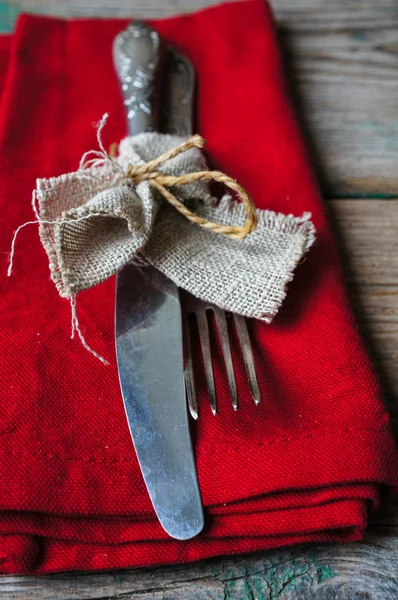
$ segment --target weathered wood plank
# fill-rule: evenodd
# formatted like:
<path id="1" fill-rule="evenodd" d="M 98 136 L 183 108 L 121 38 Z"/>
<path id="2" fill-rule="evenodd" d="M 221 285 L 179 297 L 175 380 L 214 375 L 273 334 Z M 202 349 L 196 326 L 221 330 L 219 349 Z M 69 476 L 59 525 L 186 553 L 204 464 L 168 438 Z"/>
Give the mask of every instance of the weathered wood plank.
<path id="1" fill-rule="evenodd" d="M 349 282 L 365 285 L 398 285 L 398 241 L 397 237 L 398 219 L 398 209 L 397 200 L 360 200 L 356 203 L 351 200 L 345 203 L 340 200 L 334 200 L 327 203 L 329 214 L 337 236 L 337 240 L 347 268 L 347 277 Z"/>
<path id="2" fill-rule="evenodd" d="M 398 64 L 398 5 L 396 0 L 365 2 L 354 0 L 272 0 L 281 34 L 281 40 L 288 58 L 287 66 L 300 107 L 300 115 L 307 128 L 315 162 L 318 167 L 324 190 L 328 195 L 385 195 L 396 194 L 398 187 L 398 174 L 396 166 L 398 121 L 398 81 L 396 76 Z"/>
<path id="3" fill-rule="evenodd" d="M 383 535 L 375 535 L 371 530 L 366 543 L 338 546 L 298 547 L 287 551 L 271 552 L 249 558 L 222 559 L 208 561 L 189 566 L 177 566 L 168 569 L 125 571 L 105 574 L 73 575 L 68 574 L 45 577 L 7 577 L 2 579 L 0 589 L 0 600 L 89 600 L 293 600 L 395 600 L 398 596 L 398 570 L 396 559 L 398 548 L 397 540 Z"/>
<path id="4" fill-rule="evenodd" d="M 360 195 L 396 195 L 398 188 L 398 77 L 398 6 L 396 0 L 366 2 L 335 0 L 272 0 L 280 33 L 281 45 L 286 56 L 287 68 L 301 120 L 306 130 L 325 194 L 329 196 Z M 15 0 L 20 7 L 50 14 L 107 16 L 111 15 L 148 17 L 187 12 L 212 4 L 218 4 L 220 0 L 177 0 L 165 2 L 161 0 L 137 0 L 133 3 L 121 3 L 116 0 Z"/>
<path id="5" fill-rule="evenodd" d="M 111 15 L 128 16 L 133 14 L 149 18 L 160 15 L 169 16 L 195 11 L 205 7 L 220 4 L 226 0 L 134 0 L 130 3 L 122 3 L 117 0 L 7 0 L 11 4 L 15 4 L 28 10 L 65 16 L 90 15 L 103 17 Z M 329 27 L 333 25 L 333 21 L 340 23 L 347 19 L 347 15 L 351 15 L 353 21 L 346 23 L 356 26 L 361 26 L 365 23 L 378 27 L 379 23 L 374 21 L 375 14 L 398 9 L 396 0 L 370 0 L 366 1 L 360 0 L 269 0 L 277 16 L 293 22 L 295 28 L 300 26 L 298 19 L 305 15 L 310 19 L 317 21 L 328 21 Z M 391 25 L 391 21 L 386 16 L 384 22 L 380 20 L 380 25 Z M 358 20 L 354 16 L 356 11 L 358 15 Z M 243 0 L 228 0 L 234 2 Z"/>
<path id="6" fill-rule="evenodd" d="M 393 415 L 398 417 L 398 250 L 398 200 L 336 200 L 328 202 L 329 214 L 336 233 L 346 276 L 357 318 L 373 359 L 380 374 L 389 408 Z"/>
<path id="7" fill-rule="evenodd" d="M 50 15 L 57 15 L 66 17 L 75 16 L 92 16 L 105 17 L 112 16 L 127 17 L 132 16 L 142 18 L 147 18 L 164 17 L 196 11 L 206 7 L 221 4 L 224 0 L 134 0 L 129 3 L 124 3 L 114 0 L 9 0 L 25 10 L 35 12 L 44 13 Z M 228 0 L 233 2 L 238 0 Z"/>
<path id="8" fill-rule="evenodd" d="M 88 600 L 100 599 L 129 600 L 309 600 L 395 600 L 398 596 L 398 505 L 392 504 L 389 508 L 375 518 L 365 542 L 343 546 L 338 545 L 320 546 L 268 552 L 255 556 L 212 560 L 189 566 L 180 566 L 151 570 L 134 570 L 101 574 L 79 575 L 62 575 L 35 578 L 13 577 L 0 577 L 0 600 Z M 328 206 L 342 250 L 342 257 L 350 259 L 345 265 L 357 313 L 364 332 L 368 334 L 371 347 L 384 373 L 384 379 L 390 389 L 389 399 L 391 408 L 398 417 L 398 307 L 398 236 L 394 235 L 398 229 L 398 201 L 346 200 L 329 201 Z"/>
<path id="9" fill-rule="evenodd" d="M 282 47 L 285 51 L 287 70 L 302 122 L 306 128 L 324 191 L 329 196 L 350 194 L 355 195 L 383 195 L 396 194 L 398 187 L 398 174 L 396 166 L 396 158 L 398 147 L 398 81 L 396 76 L 398 65 L 398 6 L 357 7 L 343 9 L 323 6 L 321 11 L 310 10 L 276 11 Z"/>

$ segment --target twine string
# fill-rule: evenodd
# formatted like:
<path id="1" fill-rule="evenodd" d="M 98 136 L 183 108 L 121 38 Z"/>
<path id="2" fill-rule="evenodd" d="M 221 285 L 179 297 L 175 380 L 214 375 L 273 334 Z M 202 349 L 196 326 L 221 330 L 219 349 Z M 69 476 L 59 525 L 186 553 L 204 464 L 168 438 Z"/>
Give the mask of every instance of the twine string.
<path id="1" fill-rule="evenodd" d="M 247 191 L 232 178 L 222 172 L 209 170 L 190 173 L 179 176 L 166 175 L 157 169 L 158 167 L 180 154 L 194 147 L 203 148 L 206 142 L 200 135 L 196 134 L 181 144 L 167 151 L 156 158 L 142 165 L 129 165 L 125 175 L 135 184 L 146 181 L 156 188 L 171 205 L 190 221 L 218 234 L 223 234 L 235 239 L 244 239 L 257 227 L 257 215 L 255 207 Z M 185 185 L 199 181 L 207 182 L 215 181 L 225 185 L 237 193 L 245 207 L 247 216 L 245 224 L 241 227 L 222 224 L 210 221 L 198 215 L 190 210 L 167 188 L 179 185 Z"/>
<path id="2" fill-rule="evenodd" d="M 100 361 L 106 366 L 109 366 L 110 363 L 102 356 L 93 349 L 87 342 L 81 330 L 79 321 L 77 315 L 76 299 L 76 295 L 71 295 L 70 299 L 71 311 L 71 339 L 75 339 L 75 333 L 77 333 L 80 341 L 84 348 L 91 354 Z"/>
<path id="3" fill-rule="evenodd" d="M 125 174 L 135 185 L 146 180 L 177 210 L 190 221 L 216 233 L 223 234 L 236 239 L 243 239 L 257 227 L 257 213 L 249 194 L 234 179 L 219 171 L 212 171 L 208 170 L 175 176 L 167 175 L 158 170 L 161 165 L 182 153 L 194 147 L 203 148 L 206 142 L 201 136 L 196 134 L 181 144 L 167 151 L 156 158 L 142 165 L 129 165 Z M 225 185 L 237 193 L 244 204 L 247 215 L 246 223 L 241 227 L 225 225 L 213 222 L 201 217 L 188 209 L 168 188 L 193 183 L 199 181 L 209 182 L 216 181 Z M 106 113 L 97 126 L 97 137 L 100 150 L 86 152 L 81 159 L 78 174 L 79 178 L 92 177 L 89 173 L 91 167 L 101 168 L 109 161 L 119 169 L 122 168 L 115 159 L 116 152 L 114 145 L 108 155 L 105 149 L 100 135 L 108 117 Z M 12 239 L 7 276 L 12 276 L 16 239 L 21 230 L 28 225 L 35 224 L 42 226 L 46 224 L 51 225 L 69 222 L 61 219 L 49 220 L 41 218 L 35 191 L 32 195 L 32 206 L 36 219 L 22 224 L 15 231 Z M 77 312 L 75 294 L 69 297 L 71 308 L 71 337 L 74 339 L 76 332 L 84 348 L 104 364 L 109 365 L 108 361 L 94 350 L 87 342 L 80 327 Z M 90 214 L 75 219 L 78 221 L 90 218 Z"/>

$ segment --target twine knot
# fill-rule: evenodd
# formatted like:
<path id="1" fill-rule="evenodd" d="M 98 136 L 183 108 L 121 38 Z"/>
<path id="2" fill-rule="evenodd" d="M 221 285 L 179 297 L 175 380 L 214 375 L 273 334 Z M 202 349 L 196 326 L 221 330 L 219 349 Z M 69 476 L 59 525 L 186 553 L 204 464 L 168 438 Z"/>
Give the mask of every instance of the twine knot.
<path id="1" fill-rule="evenodd" d="M 179 176 L 166 175 L 158 170 L 159 166 L 193 147 L 204 148 L 205 141 L 200 135 L 196 134 L 181 144 L 167 151 L 156 158 L 142 165 L 129 165 L 126 171 L 126 176 L 136 185 L 146 180 L 160 192 L 162 196 L 184 216 L 190 221 L 219 234 L 223 234 L 235 239 L 244 239 L 257 227 L 257 213 L 254 205 L 247 191 L 232 178 L 222 172 L 207 170 L 190 173 Z M 210 182 L 216 181 L 225 185 L 234 191 L 244 204 L 247 216 L 246 222 L 242 227 L 225 225 L 207 220 L 191 211 L 166 188 L 197 182 L 198 181 Z"/>

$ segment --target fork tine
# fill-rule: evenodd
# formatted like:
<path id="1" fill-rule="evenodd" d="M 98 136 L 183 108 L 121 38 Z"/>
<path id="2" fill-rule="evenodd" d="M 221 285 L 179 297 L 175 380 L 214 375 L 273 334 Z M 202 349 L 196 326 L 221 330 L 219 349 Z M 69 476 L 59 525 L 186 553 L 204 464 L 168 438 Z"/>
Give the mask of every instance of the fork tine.
<path id="1" fill-rule="evenodd" d="M 231 352 L 228 329 L 225 312 L 217 307 L 213 307 L 212 309 L 214 313 L 217 326 L 221 342 L 223 353 L 224 361 L 226 369 L 231 399 L 234 410 L 238 410 L 238 399 L 237 388 Z"/>
<path id="2" fill-rule="evenodd" d="M 188 317 L 186 314 L 183 320 L 183 340 L 186 360 L 184 372 L 187 398 L 189 410 L 192 417 L 197 420 L 199 416 L 198 409 L 198 401 L 195 383 L 194 371 L 193 367 L 192 348 L 190 328 Z"/>
<path id="3" fill-rule="evenodd" d="M 235 314 L 233 315 L 238 336 L 240 343 L 247 375 L 251 392 L 251 394 L 256 405 L 260 404 L 261 398 L 260 390 L 258 383 L 253 354 L 249 335 L 247 327 L 246 318 L 240 315 Z"/>
<path id="4" fill-rule="evenodd" d="M 204 309 L 198 309 L 196 313 L 198 327 L 201 347 L 205 371 L 211 409 L 213 414 L 217 415 L 217 402 L 214 378 L 211 356 L 210 340 L 208 324 L 206 313 Z"/>

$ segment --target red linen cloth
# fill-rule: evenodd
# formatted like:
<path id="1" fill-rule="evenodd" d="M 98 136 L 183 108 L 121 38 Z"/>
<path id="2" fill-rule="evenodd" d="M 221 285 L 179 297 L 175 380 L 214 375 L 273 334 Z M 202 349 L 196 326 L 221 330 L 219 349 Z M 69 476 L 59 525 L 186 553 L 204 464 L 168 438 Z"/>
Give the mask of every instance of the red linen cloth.
<path id="1" fill-rule="evenodd" d="M 93 125 L 106 111 L 112 115 L 104 133 L 107 144 L 125 135 L 125 117 L 112 62 L 111 47 L 114 36 L 126 26 L 126 21 L 68 21 L 21 16 L 14 36 L 1 100 L 0 121 L 1 317 L 0 336 L 2 409 L 0 419 L 0 571 L 4 573 L 42 573 L 77 569 L 94 570 L 192 561 L 209 556 L 245 552 L 308 541 L 348 541 L 362 538 L 370 508 L 378 505 L 380 484 L 397 486 L 397 454 L 377 380 L 357 330 L 343 282 L 336 248 L 289 99 L 270 10 L 261 0 L 219 6 L 192 15 L 155 22 L 154 27 L 192 60 L 198 75 L 198 130 L 207 140 L 206 152 L 214 165 L 233 176 L 248 189 L 258 207 L 299 215 L 310 210 L 319 238 L 298 270 L 280 314 L 272 324 L 250 323 L 263 402 L 256 408 L 252 403 L 238 349 L 233 349 L 241 408 L 233 413 L 218 350 L 215 363 L 220 415 L 212 417 L 202 379 L 200 386 L 201 419 L 192 425 L 199 480 L 206 512 L 206 531 L 187 543 L 170 539 L 157 522 L 142 479 L 127 426 L 118 381 L 113 341 L 114 279 L 79 295 L 78 311 L 88 342 L 112 363 L 106 368 L 76 341 L 70 341 L 70 306 L 60 298 L 49 276 L 48 261 L 39 240 L 36 224 L 23 229 L 17 242 L 13 277 L 6 279 L 7 261 L 13 230 L 33 218 L 30 201 L 36 177 L 48 177 L 76 169 L 82 153 L 97 146 Z M 8 42 L 2 38 L 0 57 L 7 57 Z"/>

